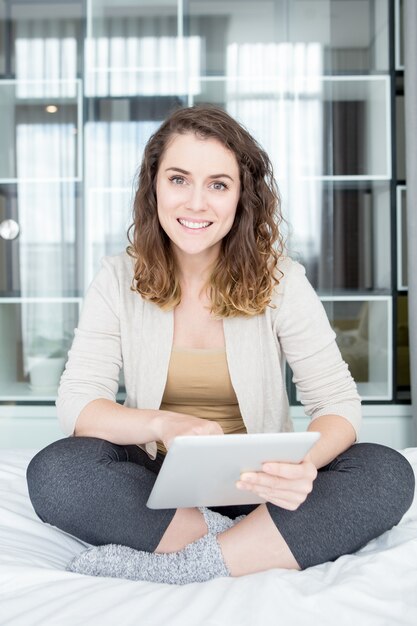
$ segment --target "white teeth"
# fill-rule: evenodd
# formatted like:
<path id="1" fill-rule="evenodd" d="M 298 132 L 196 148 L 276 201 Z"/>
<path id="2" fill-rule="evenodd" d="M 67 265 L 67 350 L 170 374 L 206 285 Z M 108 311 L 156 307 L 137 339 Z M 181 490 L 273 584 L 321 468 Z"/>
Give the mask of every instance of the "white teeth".
<path id="1" fill-rule="evenodd" d="M 199 229 L 204 228 L 210 225 L 212 223 L 210 222 L 200 222 L 198 223 L 180 219 L 178 220 L 180 224 L 192 229 Z"/>

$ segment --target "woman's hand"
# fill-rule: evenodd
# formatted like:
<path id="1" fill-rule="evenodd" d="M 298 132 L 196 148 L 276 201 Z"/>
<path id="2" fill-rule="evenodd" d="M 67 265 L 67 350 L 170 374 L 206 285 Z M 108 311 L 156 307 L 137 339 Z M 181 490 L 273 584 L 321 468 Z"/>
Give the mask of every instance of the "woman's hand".
<path id="1" fill-rule="evenodd" d="M 237 484 L 237 488 L 249 490 L 255 493 L 269 502 L 285 509 L 294 511 L 305 501 L 308 495 L 313 490 L 313 483 L 317 475 L 317 470 L 315 466 L 312 462 L 309 454 L 307 454 L 303 461 L 299 463 L 270 462 L 263 464 L 261 472 L 248 472 L 241 474 L 240 480 Z"/>
<path id="2" fill-rule="evenodd" d="M 160 411 L 157 421 L 157 440 L 162 442 L 167 450 L 176 436 L 187 436 L 192 435 L 196 436 L 207 435 L 223 435 L 224 433 L 220 425 L 216 422 L 205 419 L 198 418 L 190 415 L 166 411 Z"/>

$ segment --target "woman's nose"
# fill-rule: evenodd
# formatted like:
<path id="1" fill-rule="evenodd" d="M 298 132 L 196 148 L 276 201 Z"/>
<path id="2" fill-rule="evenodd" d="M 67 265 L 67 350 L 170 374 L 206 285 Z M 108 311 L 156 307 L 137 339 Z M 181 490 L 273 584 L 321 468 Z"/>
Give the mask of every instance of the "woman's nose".
<path id="1" fill-rule="evenodd" d="M 205 189 L 202 186 L 194 185 L 191 189 L 191 191 L 188 203 L 188 208 L 195 211 L 200 211 L 205 209 L 207 205 L 207 201 Z"/>

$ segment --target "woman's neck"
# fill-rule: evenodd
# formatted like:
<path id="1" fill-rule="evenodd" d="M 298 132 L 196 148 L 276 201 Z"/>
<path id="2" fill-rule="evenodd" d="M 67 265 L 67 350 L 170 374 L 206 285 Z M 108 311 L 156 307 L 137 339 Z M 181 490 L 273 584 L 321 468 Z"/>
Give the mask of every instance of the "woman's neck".
<path id="1" fill-rule="evenodd" d="M 206 255 L 204 259 L 199 255 L 192 256 L 188 255 L 176 254 L 176 261 L 178 269 L 180 282 L 183 289 L 195 291 L 200 291 L 208 282 L 213 268 L 216 261 L 216 257 L 210 258 Z"/>

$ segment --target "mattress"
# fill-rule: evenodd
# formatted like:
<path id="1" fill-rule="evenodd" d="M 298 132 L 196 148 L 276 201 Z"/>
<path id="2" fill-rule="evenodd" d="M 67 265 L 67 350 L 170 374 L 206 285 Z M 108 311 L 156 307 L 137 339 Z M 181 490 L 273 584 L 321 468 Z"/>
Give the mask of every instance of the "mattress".
<path id="1" fill-rule="evenodd" d="M 0 624 L 10 626 L 112 625 L 117 624 L 141 626 L 262 626 L 339 625 L 372 626 L 417 625 L 417 499 L 397 526 L 370 542 L 354 555 L 346 555 L 333 562 L 316 566 L 301 572 L 276 569 L 237 578 L 221 578 L 207 582 L 180 586 L 85 576 L 65 571 L 66 562 L 89 545 L 49 525 L 42 523 L 33 511 L 27 492 L 25 472 L 28 463 L 37 450 L 0 450 Z M 409 459 L 417 474 L 417 447 L 401 451 Z"/>

